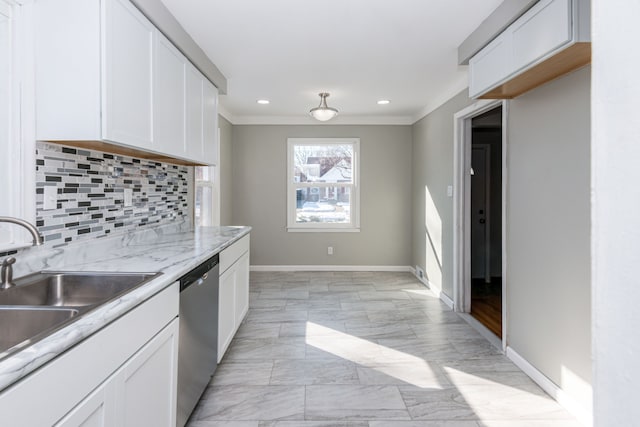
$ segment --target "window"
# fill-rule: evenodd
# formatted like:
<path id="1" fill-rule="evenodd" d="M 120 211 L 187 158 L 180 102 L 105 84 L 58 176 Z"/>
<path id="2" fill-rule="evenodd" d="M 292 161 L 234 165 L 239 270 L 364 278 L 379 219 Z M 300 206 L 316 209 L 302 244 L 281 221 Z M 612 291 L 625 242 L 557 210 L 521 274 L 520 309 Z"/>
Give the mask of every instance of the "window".
<path id="1" fill-rule="evenodd" d="M 219 225 L 219 209 L 218 188 L 216 176 L 216 166 L 202 166 L 204 167 L 195 166 L 195 185 L 194 224 L 197 226 L 210 226 Z"/>
<path id="2" fill-rule="evenodd" d="M 287 231 L 359 231 L 359 174 L 359 138 L 289 138 L 288 142 Z"/>
<path id="3" fill-rule="evenodd" d="M 194 167 L 194 185 L 195 189 L 194 194 L 194 220 L 193 222 L 195 226 L 219 226 L 221 221 L 220 216 L 220 165 L 219 160 L 216 166 L 198 166 Z M 218 142 L 216 146 L 217 151 L 215 159 L 220 159 L 220 145 Z M 221 130 L 217 127 L 217 141 L 221 141 Z"/>

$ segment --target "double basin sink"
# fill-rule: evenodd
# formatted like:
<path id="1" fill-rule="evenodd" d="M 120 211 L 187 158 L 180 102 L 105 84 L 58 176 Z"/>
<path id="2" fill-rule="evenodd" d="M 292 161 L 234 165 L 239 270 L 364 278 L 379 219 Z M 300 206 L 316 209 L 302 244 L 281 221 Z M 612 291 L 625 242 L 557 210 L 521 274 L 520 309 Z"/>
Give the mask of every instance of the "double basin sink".
<path id="1" fill-rule="evenodd" d="M 131 291 L 163 273 L 65 272 L 39 272 L 14 280 L 16 286 L 0 291 L 0 360 L 44 338 L 75 321 L 85 314 Z"/>

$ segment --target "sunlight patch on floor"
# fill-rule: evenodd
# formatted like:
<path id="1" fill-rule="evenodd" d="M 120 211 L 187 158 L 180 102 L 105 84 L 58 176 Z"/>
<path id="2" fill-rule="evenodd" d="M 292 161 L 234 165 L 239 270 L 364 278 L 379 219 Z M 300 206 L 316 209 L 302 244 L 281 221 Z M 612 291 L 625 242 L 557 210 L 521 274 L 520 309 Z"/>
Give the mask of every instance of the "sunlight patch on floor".
<path id="1" fill-rule="evenodd" d="M 426 361 L 418 357 L 342 332 L 311 322 L 306 322 L 306 343 L 318 349 L 377 372 L 396 379 L 408 384 L 423 388 L 438 389 L 443 388 L 438 379 L 437 373 L 433 371 Z"/>

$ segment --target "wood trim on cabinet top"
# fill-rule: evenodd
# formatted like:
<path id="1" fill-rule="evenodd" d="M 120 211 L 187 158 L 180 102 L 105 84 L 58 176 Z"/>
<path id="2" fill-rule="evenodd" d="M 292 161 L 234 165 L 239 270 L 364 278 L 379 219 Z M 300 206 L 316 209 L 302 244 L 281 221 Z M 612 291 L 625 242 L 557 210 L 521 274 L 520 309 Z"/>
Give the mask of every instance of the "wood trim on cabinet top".
<path id="1" fill-rule="evenodd" d="M 63 140 L 46 140 L 45 142 L 85 149 L 100 151 L 112 154 L 117 154 L 132 157 L 152 160 L 179 165 L 190 166 L 208 166 L 208 164 L 176 158 L 160 154 L 114 144 L 104 141 L 77 141 L 73 140 L 69 141 Z"/>
<path id="2" fill-rule="evenodd" d="M 512 99 L 546 83 L 591 63 L 591 42 L 580 42 L 574 44 L 500 85 L 480 96 L 479 99 Z"/>

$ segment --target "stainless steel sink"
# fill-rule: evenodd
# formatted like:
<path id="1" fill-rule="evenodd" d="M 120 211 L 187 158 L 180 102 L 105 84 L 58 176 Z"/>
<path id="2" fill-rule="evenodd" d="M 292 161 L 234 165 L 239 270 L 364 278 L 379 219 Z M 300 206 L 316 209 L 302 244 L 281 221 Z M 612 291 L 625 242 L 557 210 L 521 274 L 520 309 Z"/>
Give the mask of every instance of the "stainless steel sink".
<path id="1" fill-rule="evenodd" d="M 0 356 L 3 356 L 5 351 L 12 348 L 16 350 L 25 346 L 42 338 L 41 333 L 53 331 L 79 314 L 79 310 L 60 308 L 49 308 L 5 307 L 0 310 Z"/>
<path id="2" fill-rule="evenodd" d="M 14 287 L 0 291 L 0 360 L 30 345 L 78 319 L 87 313 L 102 305 L 122 296 L 162 274 L 163 273 L 123 273 L 101 272 L 39 272 L 14 280 Z"/>
<path id="3" fill-rule="evenodd" d="M 57 306 L 83 307 L 100 304 L 112 299 L 144 283 L 155 276 L 155 274 L 137 273 L 102 273 L 40 272 L 15 280 L 16 286 L 0 292 L 0 305 Z"/>

